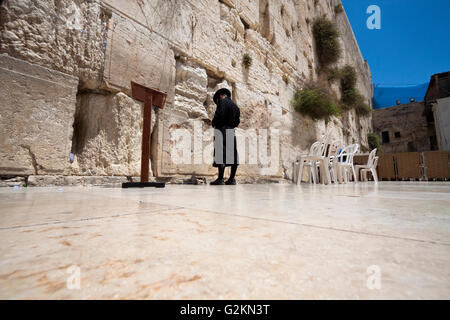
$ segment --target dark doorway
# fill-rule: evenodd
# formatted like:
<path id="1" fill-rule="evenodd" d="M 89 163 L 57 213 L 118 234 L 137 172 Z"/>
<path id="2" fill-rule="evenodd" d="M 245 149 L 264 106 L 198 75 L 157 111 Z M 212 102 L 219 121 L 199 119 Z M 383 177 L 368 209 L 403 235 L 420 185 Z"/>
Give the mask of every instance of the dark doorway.
<path id="1" fill-rule="evenodd" d="M 384 143 L 388 143 L 390 142 L 389 131 L 383 131 L 382 134 L 382 142 Z"/>

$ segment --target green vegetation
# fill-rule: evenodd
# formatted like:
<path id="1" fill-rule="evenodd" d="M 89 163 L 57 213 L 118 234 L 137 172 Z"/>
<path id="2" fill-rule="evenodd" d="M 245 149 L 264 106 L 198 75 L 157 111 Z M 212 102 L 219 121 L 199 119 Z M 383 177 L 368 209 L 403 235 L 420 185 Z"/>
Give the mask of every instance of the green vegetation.
<path id="1" fill-rule="evenodd" d="M 252 64 L 252 58 L 249 54 L 245 53 L 244 52 L 242 62 L 245 68 L 249 68 Z"/>
<path id="2" fill-rule="evenodd" d="M 342 54 L 342 49 L 338 40 L 339 37 L 339 33 L 335 25 L 329 20 L 325 18 L 321 17 L 314 20 L 313 27 L 313 33 L 316 44 L 317 53 L 321 66 L 324 67 L 337 62 Z"/>
<path id="3" fill-rule="evenodd" d="M 291 102 L 292 105 L 295 110 L 303 115 L 308 115 L 314 120 L 319 120 L 323 119 L 327 122 L 330 120 L 331 116 L 336 116 L 340 114 L 340 110 L 336 105 L 333 100 L 333 98 L 327 90 L 323 87 L 317 84 L 312 84 L 301 90 L 296 90 L 293 98 Z"/>
<path id="4" fill-rule="evenodd" d="M 359 104 L 355 105 L 355 110 L 358 115 L 363 116 L 370 116 L 371 112 L 372 114 L 372 109 L 367 103 L 363 102 L 361 103 L 357 103 Z"/>
<path id="5" fill-rule="evenodd" d="M 379 136 L 375 133 L 368 133 L 368 142 L 370 150 L 377 149 L 377 153 L 381 152 L 382 146 L 381 148 L 380 140 Z"/>
<path id="6" fill-rule="evenodd" d="M 341 70 L 338 68 L 337 67 L 330 69 L 328 68 L 323 71 L 327 74 L 328 74 L 328 81 L 332 81 L 340 79 L 341 75 Z M 322 72 L 322 70 L 318 70 L 318 73 Z"/>
<path id="7" fill-rule="evenodd" d="M 342 69 L 339 70 L 339 76 L 341 80 L 341 87 L 345 92 L 345 90 L 349 90 L 354 88 L 357 82 L 357 74 L 355 68 L 349 65 L 345 65 Z"/>
<path id="8" fill-rule="evenodd" d="M 334 23 L 325 17 L 315 18 L 313 25 L 313 33 L 316 45 L 316 49 L 319 62 L 318 74 L 323 73 L 328 75 L 328 81 L 340 80 L 341 100 L 338 106 L 336 106 L 331 95 L 326 91 L 319 87 L 309 88 L 295 93 L 293 103 L 295 109 L 300 113 L 310 115 L 314 120 L 321 119 L 329 120 L 332 115 L 336 115 L 343 111 L 354 109 L 359 116 L 369 116 L 372 111 L 369 105 L 365 102 L 365 98 L 356 87 L 357 79 L 358 75 L 354 67 L 347 65 L 341 68 L 331 66 L 340 60 L 342 53 L 342 49 L 339 42 L 339 33 Z M 341 3 L 335 7 L 335 12 L 339 13 L 344 10 Z"/>
<path id="9" fill-rule="evenodd" d="M 349 88 L 351 89 L 343 90 L 341 87 L 342 93 L 342 102 L 350 107 L 355 106 L 360 103 L 364 102 L 364 97 L 360 94 L 358 89 L 354 88 Z"/>
<path id="10" fill-rule="evenodd" d="M 357 74 L 355 68 L 349 65 L 347 65 L 340 69 L 335 68 L 330 71 L 328 78 L 330 81 L 340 79 L 340 85 L 342 97 L 341 100 L 341 109 L 346 110 L 355 109 L 356 113 L 361 116 L 367 116 L 371 114 L 372 110 L 369 105 L 365 102 L 365 98 L 359 91 L 356 87 L 357 79 Z"/>
<path id="11" fill-rule="evenodd" d="M 335 13 L 338 14 L 343 12 L 344 10 L 343 6 L 341 5 L 343 4 L 337 4 L 334 9 Z"/>

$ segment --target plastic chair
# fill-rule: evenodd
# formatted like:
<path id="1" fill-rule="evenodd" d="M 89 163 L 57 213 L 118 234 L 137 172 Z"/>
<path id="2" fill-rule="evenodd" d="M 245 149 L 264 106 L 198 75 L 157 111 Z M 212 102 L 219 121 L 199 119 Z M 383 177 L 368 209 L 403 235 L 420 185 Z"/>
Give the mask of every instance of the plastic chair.
<path id="1" fill-rule="evenodd" d="M 335 183 L 339 182 L 338 177 L 338 165 L 340 150 L 341 152 L 343 143 L 339 140 L 335 140 L 329 145 L 328 160 L 328 166 L 329 168 L 331 181 Z"/>
<path id="2" fill-rule="evenodd" d="M 367 164 L 365 165 L 359 165 L 355 166 L 356 171 L 360 176 L 361 174 L 361 181 L 367 181 L 367 173 L 371 171 L 373 178 L 375 182 L 378 182 L 378 179 L 376 169 L 378 161 L 378 157 L 376 157 L 376 155 L 377 149 L 375 148 L 370 152 Z"/>
<path id="3" fill-rule="evenodd" d="M 338 172 L 339 177 L 338 180 L 347 183 L 350 179 L 350 175 L 352 175 L 355 182 L 359 181 L 358 180 L 353 163 L 353 159 L 359 148 L 359 144 L 353 144 L 344 148 L 340 153 L 338 157 L 339 161 L 337 162 Z"/>
<path id="4" fill-rule="evenodd" d="M 310 176 L 309 181 L 313 183 L 317 183 L 319 180 L 318 174 L 316 170 L 316 161 L 314 160 L 308 160 L 309 157 L 320 157 L 323 152 L 324 147 L 324 143 L 319 141 L 317 141 L 311 145 L 308 155 L 304 155 L 300 157 L 299 162 L 300 165 L 299 168 L 297 180 L 297 184 L 300 184 L 302 179 L 303 173 L 303 169 L 305 166 L 310 168 Z"/>

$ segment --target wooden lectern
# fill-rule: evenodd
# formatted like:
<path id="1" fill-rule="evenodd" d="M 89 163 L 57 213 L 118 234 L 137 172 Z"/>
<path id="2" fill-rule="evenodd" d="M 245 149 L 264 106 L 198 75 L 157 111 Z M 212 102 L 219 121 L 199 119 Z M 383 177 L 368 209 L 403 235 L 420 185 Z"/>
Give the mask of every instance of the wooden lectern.
<path id="1" fill-rule="evenodd" d="M 154 89 L 148 88 L 133 82 L 131 82 L 132 99 L 144 102 L 144 115 L 143 124 L 142 141 L 141 164 L 141 171 L 140 182 L 128 182 L 122 184 L 122 188 L 139 187 L 156 187 L 161 188 L 165 187 L 165 183 L 161 182 L 148 182 L 149 176 L 150 141 L 151 129 L 151 117 L 152 105 L 162 109 L 165 103 L 167 94 Z"/>

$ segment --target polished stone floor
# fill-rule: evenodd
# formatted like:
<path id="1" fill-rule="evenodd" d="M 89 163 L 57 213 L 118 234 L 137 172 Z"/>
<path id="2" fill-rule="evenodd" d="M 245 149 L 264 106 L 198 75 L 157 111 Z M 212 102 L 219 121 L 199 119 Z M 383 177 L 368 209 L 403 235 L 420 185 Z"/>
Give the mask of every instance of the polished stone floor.
<path id="1" fill-rule="evenodd" d="M 0 299 L 15 299 L 243 299 L 450 299 L 450 183 L 382 182 L 339 185 L 254 185 L 220 186 L 169 185 L 162 189 L 127 189 L 94 187 L 0 188 Z"/>

